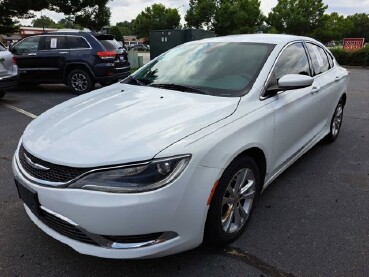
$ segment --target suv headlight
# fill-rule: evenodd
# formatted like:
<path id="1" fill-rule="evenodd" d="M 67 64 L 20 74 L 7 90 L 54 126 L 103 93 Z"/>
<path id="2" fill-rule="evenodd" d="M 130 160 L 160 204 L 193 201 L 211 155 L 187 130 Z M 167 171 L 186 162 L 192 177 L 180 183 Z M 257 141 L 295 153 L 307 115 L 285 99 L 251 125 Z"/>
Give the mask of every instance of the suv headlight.
<path id="1" fill-rule="evenodd" d="M 160 188 L 168 184 L 177 178 L 184 170 L 190 161 L 191 155 L 183 155 L 169 158 L 152 160 L 152 162 L 135 165 L 113 169 L 108 169 L 95 172 L 87 175 L 69 186 L 71 188 L 79 188 L 98 191 L 124 193 L 132 193 L 150 191 Z"/>

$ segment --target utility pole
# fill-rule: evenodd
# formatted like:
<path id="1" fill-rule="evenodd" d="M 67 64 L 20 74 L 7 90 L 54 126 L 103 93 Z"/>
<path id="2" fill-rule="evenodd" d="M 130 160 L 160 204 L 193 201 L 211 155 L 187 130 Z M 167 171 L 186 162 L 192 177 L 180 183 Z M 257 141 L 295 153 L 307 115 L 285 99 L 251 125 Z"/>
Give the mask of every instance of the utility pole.
<path id="1" fill-rule="evenodd" d="M 42 9 L 41 11 L 41 17 L 42 23 L 43 33 L 45 33 L 44 19 L 42 13 Z"/>

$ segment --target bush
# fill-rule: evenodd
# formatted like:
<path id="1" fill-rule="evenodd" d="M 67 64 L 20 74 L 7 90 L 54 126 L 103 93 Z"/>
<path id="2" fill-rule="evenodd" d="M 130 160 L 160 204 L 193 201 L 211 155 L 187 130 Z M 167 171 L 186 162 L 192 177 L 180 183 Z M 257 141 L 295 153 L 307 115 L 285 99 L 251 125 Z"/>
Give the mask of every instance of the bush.
<path id="1" fill-rule="evenodd" d="M 334 48 L 330 49 L 330 50 L 340 65 L 357 66 L 369 66 L 369 46 L 365 46 L 365 47 L 359 50 L 355 51 L 349 51 L 345 50 L 342 48 Z"/>

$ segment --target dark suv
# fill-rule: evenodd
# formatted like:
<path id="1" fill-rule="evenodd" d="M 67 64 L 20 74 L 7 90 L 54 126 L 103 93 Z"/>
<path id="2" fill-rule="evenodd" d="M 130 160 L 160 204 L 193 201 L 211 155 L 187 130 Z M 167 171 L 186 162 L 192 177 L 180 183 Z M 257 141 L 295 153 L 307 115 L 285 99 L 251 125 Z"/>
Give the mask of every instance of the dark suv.
<path id="1" fill-rule="evenodd" d="M 16 57 L 17 64 L 19 68 L 20 80 L 23 83 L 31 83 L 35 84 L 48 83 L 63 83 L 67 85 L 77 94 L 81 94 L 92 90 L 97 82 L 103 85 L 107 85 L 124 78 L 130 75 L 130 68 L 126 50 L 116 41 L 112 35 L 101 35 L 83 32 L 55 32 L 27 37 L 12 47 L 11 50 Z"/>

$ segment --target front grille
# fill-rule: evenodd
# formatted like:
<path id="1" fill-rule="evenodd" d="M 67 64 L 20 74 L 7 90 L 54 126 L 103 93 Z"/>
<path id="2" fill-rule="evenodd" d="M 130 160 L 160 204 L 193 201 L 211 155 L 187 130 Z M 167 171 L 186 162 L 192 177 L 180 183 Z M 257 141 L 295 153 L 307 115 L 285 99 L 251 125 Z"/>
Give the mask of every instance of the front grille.
<path id="1" fill-rule="evenodd" d="M 87 236 L 77 228 L 76 227 L 61 219 L 41 209 L 40 208 L 40 213 L 38 217 L 41 221 L 49 227 L 62 235 L 81 242 L 94 245 L 99 245 L 96 243 Z"/>
<path id="2" fill-rule="evenodd" d="M 54 164 L 47 162 L 35 157 L 31 154 L 21 145 L 19 151 L 19 160 L 24 170 L 30 175 L 35 178 L 46 181 L 53 182 L 60 182 L 65 183 L 70 181 L 80 176 L 93 169 L 94 168 L 77 168 L 59 165 Z M 49 168 L 49 170 L 44 170 L 35 168 L 30 165 L 26 160 L 26 156 L 35 163 L 44 167 Z"/>

